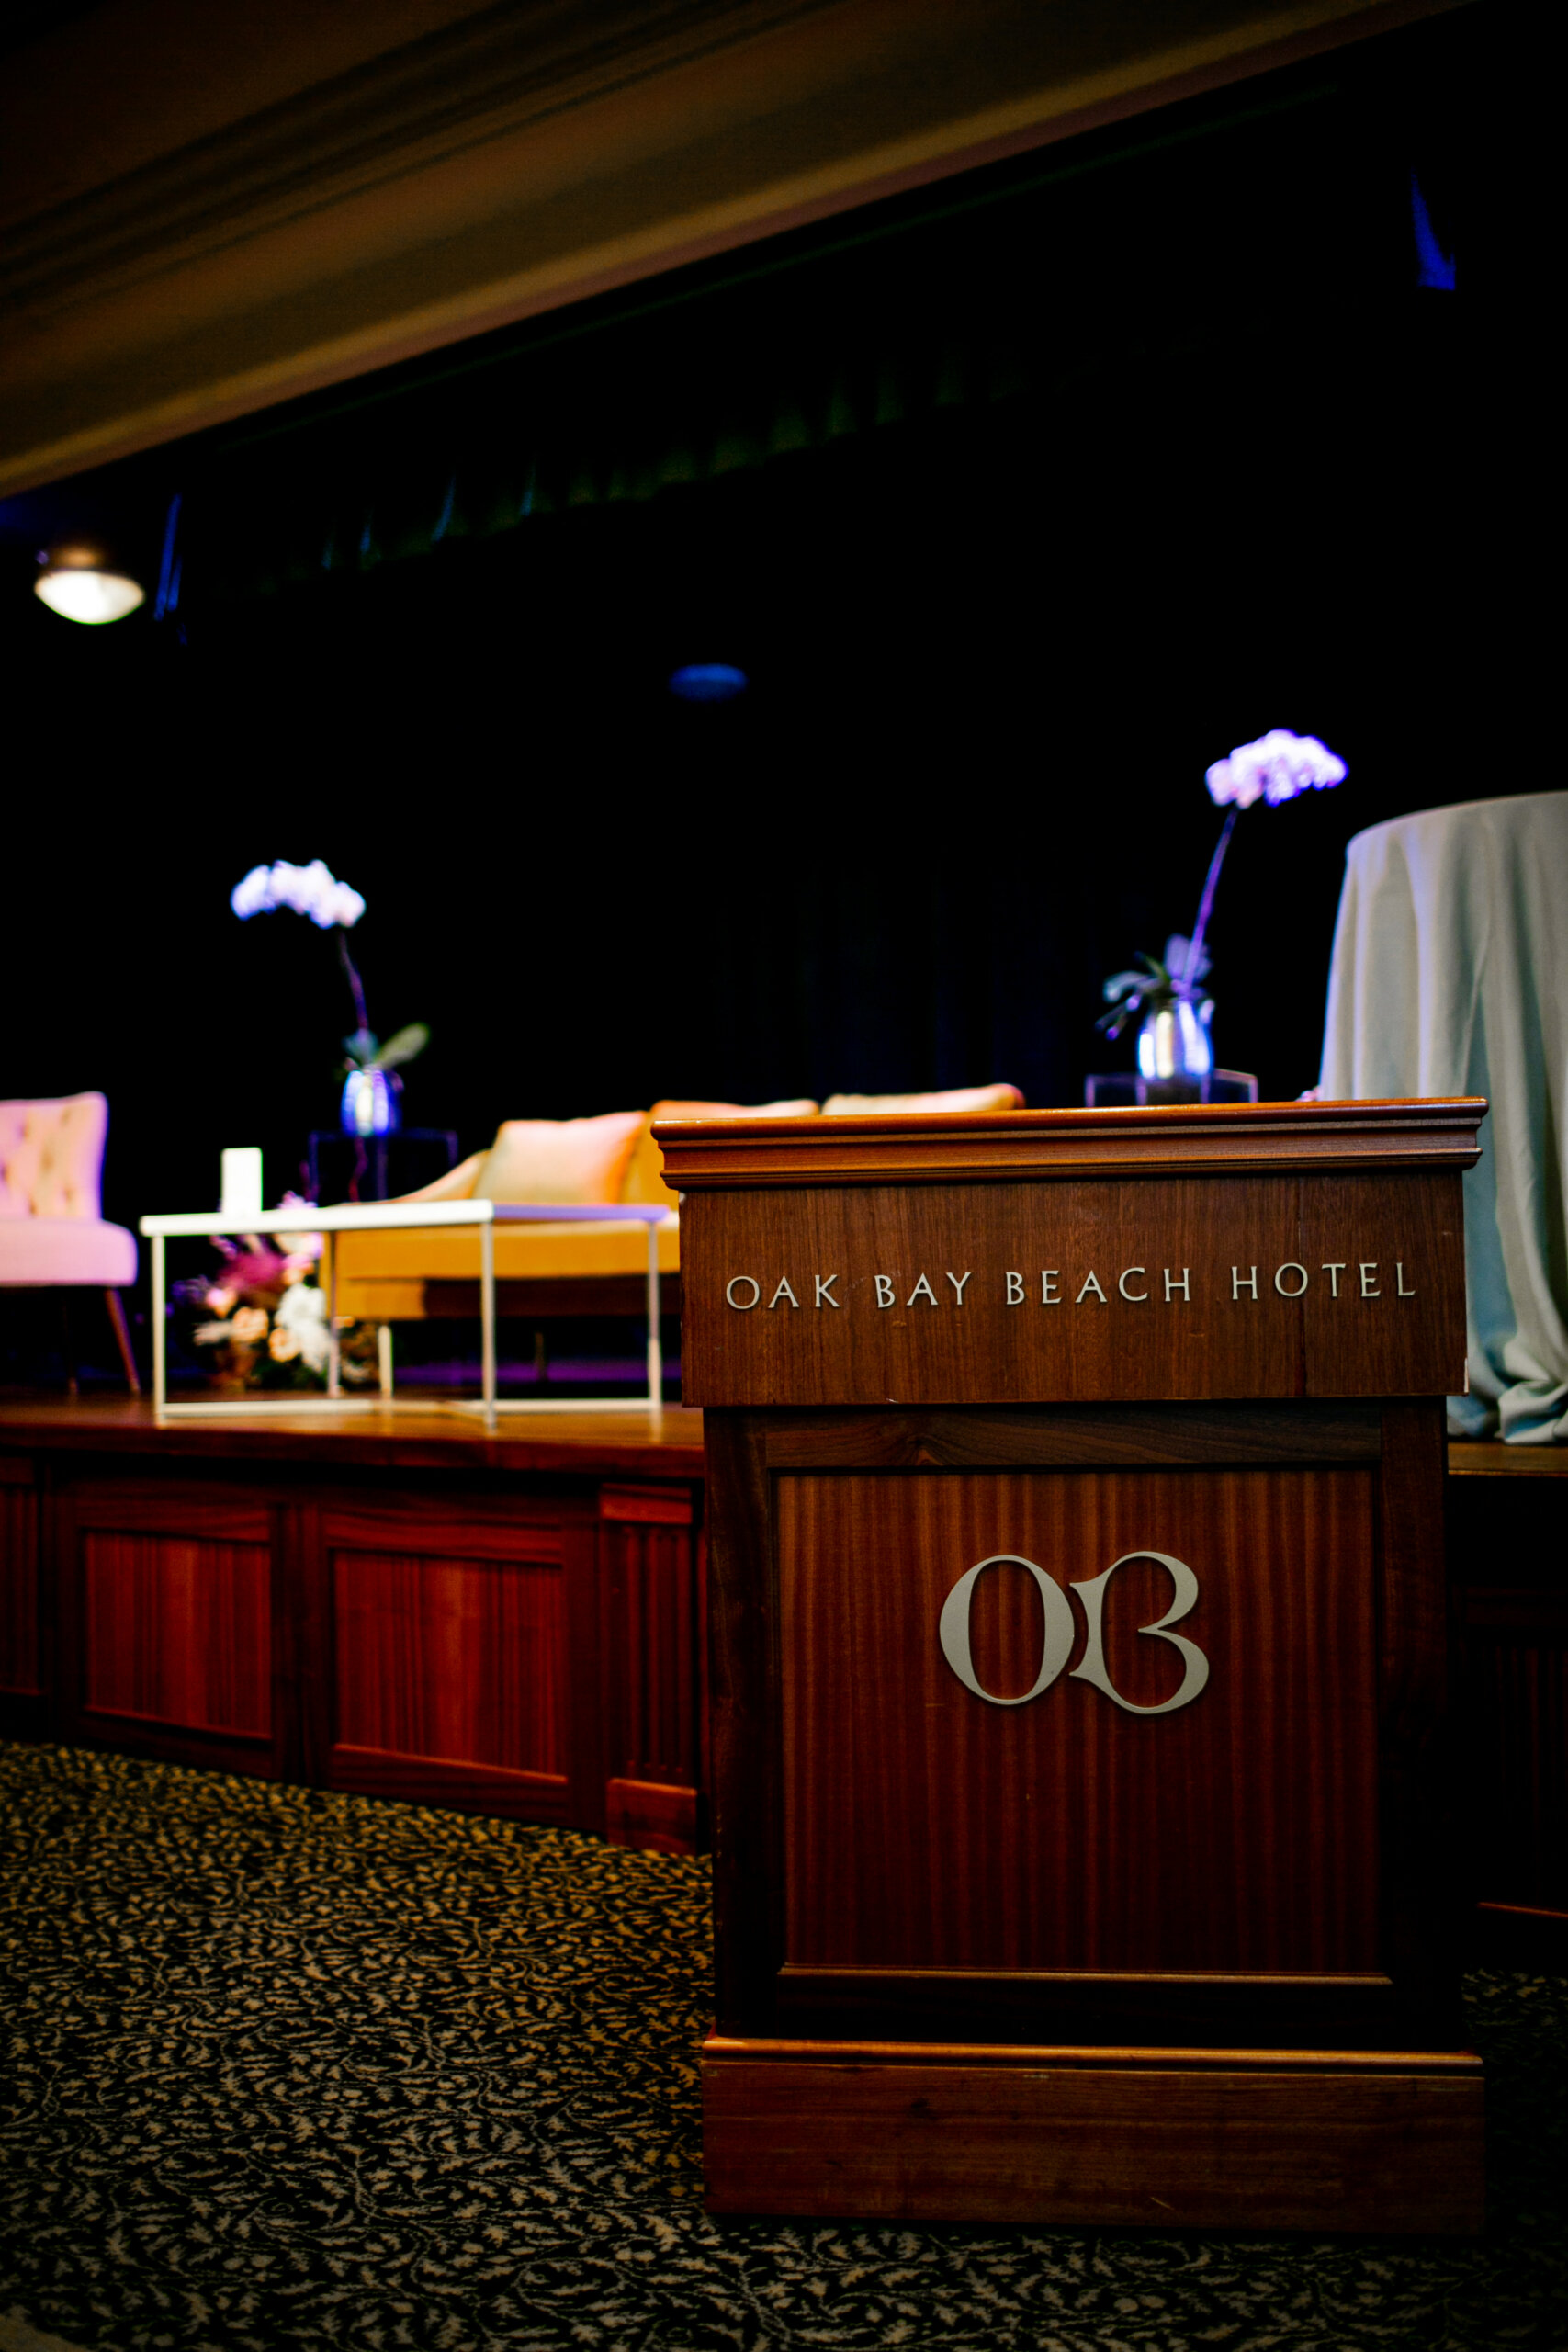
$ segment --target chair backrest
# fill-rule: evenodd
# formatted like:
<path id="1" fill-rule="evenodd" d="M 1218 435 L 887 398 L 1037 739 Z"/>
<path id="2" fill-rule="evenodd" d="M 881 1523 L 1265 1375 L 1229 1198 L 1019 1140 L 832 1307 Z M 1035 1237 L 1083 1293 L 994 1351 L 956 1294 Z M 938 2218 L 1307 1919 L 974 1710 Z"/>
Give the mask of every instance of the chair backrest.
<path id="1" fill-rule="evenodd" d="M 35 1216 L 95 1221 L 101 1217 L 101 1171 L 108 1109 L 106 1096 L 96 1091 L 47 1101 L 0 1101 L 0 1217 Z"/>
<path id="2" fill-rule="evenodd" d="M 823 1116 L 840 1116 L 922 1113 L 982 1113 L 1022 1108 L 1025 1101 L 1021 1091 L 1009 1083 L 1000 1083 L 939 1091 L 881 1095 L 841 1094 L 830 1096 L 823 1105 Z"/>

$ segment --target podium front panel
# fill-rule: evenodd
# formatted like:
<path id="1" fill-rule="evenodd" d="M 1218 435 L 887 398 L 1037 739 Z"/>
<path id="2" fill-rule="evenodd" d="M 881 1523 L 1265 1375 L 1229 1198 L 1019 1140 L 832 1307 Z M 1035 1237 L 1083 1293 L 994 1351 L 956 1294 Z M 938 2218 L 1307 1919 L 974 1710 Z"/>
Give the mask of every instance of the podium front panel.
<path id="1" fill-rule="evenodd" d="M 1378 1982 L 1373 1477 L 1367 1469 L 790 1474 L 776 1479 L 785 1923 L 783 1972 L 798 1993 L 815 1973 L 830 1991 L 835 1972 L 1094 1971 L 1348 1976 Z M 1158 1551 L 1190 1566 L 1199 1597 L 1179 1625 L 1203 1675 L 1169 1640 L 1140 1633 L 1171 1609 L 1175 1581 Z M 988 1560 L 968 1594 L 953 1646 L 991 1703 L 961 1680 L 940 1640 L 943 1604 L 959 1577 Z M 1041 1691 L 1053 1633 L 1028 1561 L 1055 1587 L 1064 1662 Z M 1120 1562 L 1093 1607 L 1100 1681 L 1087 1679 L 1083 1586 Z"/>

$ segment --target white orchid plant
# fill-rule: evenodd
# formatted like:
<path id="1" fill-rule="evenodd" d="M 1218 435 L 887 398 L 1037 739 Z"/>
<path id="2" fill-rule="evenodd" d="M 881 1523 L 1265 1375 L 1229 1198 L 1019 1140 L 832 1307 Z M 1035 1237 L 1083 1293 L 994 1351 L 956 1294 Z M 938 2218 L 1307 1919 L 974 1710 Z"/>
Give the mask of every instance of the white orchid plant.
<path id="1" fill-rule="evenodd" d="M 1140 954 L 1141 970 L 1120 971 L 1106 980 L 1102 991 L 1110 1009 L 1096 1024 L 1113 1040 L 1134 1017 L 1160 1012 L 1180 999 L 1196 1000 L 1198 986 L 1212 967 L 1203 944 L 1219 877 L 1238 815 L 1260 799 L 1275 807 L 1310 790 L 1332 788 L 1347 780 L 1348 765 L 1318 739 L 1277 729 L 1209 766 L 1205 780 L 1213 803 L 1228 810 L 1207 873 L 1192 935 L 1175 934 L 1168 941 L 1163 960 Z M 1213 1006 L 1207 998 L 1196 1005 L 1200 1018 L 1207 1022 Z"/>
<path id="2" fill-rule="evenodd" d="M 349 986 L 356 1017 L 355 1032 L 343 1040 L 345 1060 L 340 1077 L 351 1070 L 390 1072 L 415 1057 L 428 1043 L 430 1033 L 425 1023 L 408 1024 L 383 1042 L 369 1028 L 361 978 L 347 950 L 347 933 L 364 915 L 367 901 L 353 887 L 334 877 L 323 861 L 318 859 L 302 867 L 282 861 L 251 869 L 230 894 L 232 911 L 243 921 L 284 907 L 307 917 L 322 930 L 336 929 L 339 956 Z"/>

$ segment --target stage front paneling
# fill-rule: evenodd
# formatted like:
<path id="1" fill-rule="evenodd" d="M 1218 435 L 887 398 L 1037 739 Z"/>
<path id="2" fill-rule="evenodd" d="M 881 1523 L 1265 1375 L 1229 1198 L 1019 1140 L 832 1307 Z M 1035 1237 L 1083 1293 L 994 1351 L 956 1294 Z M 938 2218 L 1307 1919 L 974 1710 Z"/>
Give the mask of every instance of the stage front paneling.
<path id="1" fill-rule="evenodd" d="M 0 1728 L 264 1776 L 598 1830 L 624 1842 L 689 1852 L 702 1838 L 705 1687 L 701 1642 L 702 1482 L 695 1416 L 671 1411 L 653 1431 L 637 1414 L 585 1416 L 566 1431 L 490 1439 L 448 1418 L 367 1427 L 364 1420 L 157 1425 L 146 1409 L 36 1407 L 1 1415 Z"/>

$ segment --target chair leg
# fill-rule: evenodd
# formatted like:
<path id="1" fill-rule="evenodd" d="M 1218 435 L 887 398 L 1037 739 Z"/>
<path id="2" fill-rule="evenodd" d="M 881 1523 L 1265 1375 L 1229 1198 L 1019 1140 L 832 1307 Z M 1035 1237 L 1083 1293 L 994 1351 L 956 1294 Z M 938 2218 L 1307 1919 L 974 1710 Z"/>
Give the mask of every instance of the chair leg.
<path id="1" fill-rule="evenodd" d="M 141 1396 L 141 1385 L 119 1294 L 114 1288 L 105 1288 L 104 1295 L 129 1390 L 132 1396 Z"/>
<path id="2" fill-rule="evenodd" d="M 66 1375 L 67 1394 L 73 1402 L 79 1396 L 79 1383 L 73 1346 L 73 1339 L 70 1311 L 70 1295 L 68 1290 L 62 1288 L 58 1295 L 62 1346 Z"/>

